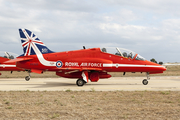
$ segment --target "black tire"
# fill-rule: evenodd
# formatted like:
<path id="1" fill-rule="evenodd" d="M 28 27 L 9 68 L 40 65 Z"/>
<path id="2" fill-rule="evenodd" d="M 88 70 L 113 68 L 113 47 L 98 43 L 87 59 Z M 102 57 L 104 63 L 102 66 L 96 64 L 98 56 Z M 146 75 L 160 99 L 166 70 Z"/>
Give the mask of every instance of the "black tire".
<path id="1" fill-rule="evenodd" d="M 83 86 L 85 83 L 86 82 L 82 79 L 78 79 L 76 82 L 77 86 Z"/>
<path id="2" fill-rule="evenodd" d="M 148 84 L 148 80 L 146 79 L 145 79 L 142 81 L 143 85 L 147 85 Z"/>
<path id="3" fill-rule="evenodd" d="M 31 80 L 30 79 L 30 76 L 26 76 L 25 79 L 27 81 Z"/>

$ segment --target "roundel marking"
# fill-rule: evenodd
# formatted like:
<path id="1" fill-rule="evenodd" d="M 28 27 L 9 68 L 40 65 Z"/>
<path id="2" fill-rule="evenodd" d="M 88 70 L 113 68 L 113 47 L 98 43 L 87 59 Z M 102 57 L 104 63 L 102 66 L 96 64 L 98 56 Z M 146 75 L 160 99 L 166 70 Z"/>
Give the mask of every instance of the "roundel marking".
<path id="1" fill-rule="evenodd" d="M 59 68 L 61 68 L 63 64 L 61 61 L 57 61 L 56 63 L 56 67 Z"/>

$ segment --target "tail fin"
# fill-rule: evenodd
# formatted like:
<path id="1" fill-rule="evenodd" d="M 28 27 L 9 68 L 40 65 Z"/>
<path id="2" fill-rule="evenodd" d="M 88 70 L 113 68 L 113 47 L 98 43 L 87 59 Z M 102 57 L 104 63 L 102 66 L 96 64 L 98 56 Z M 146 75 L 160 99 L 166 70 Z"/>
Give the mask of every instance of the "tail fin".
<path id="1" fill-rule="evenodd" d="M 19 29 L 19 33 L 21 38 L 22 45 L 24 53 L 24 56 L 34 55 L 36 54 L 40 54 L 53 53 L 52 51 L 47 48 L 45 44 L 41 41 L 39 39 L 34 33 L 26 29 Z"/>

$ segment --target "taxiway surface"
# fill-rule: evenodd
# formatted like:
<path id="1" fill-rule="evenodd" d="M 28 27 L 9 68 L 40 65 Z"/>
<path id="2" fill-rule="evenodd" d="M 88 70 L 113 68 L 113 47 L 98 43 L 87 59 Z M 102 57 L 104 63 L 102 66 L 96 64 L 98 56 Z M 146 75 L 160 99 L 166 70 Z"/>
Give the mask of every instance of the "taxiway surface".
<path id="1" fill-rule="evenodd" d="M 33 78 L 32 77 L 30 81 L 25 81 L 24 78 L 0 78 L 0 91 L 22 91 L 26 90 L 35 91 L 64 91 L 68 90 L 79 91 L 117 91 L 115 90 L 122 91 L 142 91 L 146 90 L 151 91 L 180 91 L 180 76 L 165 76 L 161 77 L 151 77 L 151 78 L 148 85 L 144 85 L 143 86 L 142 81 L 145 77 L 114 77 L 107 79 L 101 79 L 97 82 L 90 82 L 86 84 L 82 87 L 78 87 L 76 84 L 76 79 L 56 78 Z"/>

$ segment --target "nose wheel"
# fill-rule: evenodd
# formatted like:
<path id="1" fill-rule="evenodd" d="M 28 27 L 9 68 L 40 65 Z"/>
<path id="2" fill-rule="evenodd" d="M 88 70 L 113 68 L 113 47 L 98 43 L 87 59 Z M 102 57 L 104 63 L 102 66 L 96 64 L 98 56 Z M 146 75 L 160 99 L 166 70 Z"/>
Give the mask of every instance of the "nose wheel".
<path id="1" fill-rule="evenodd" d="M 143 85 L 147 85 L 148 84 L 148 80 L 150 80 L 149 73 L 148 72 L 146 73 L 147 79 L 145 79 L 142 81 Z"/>
<path id="2" fill-rule="evenodd" d="M 25 79 L 27 81 L 31 80 L 30 79 L 30 76 L 26 76 Z"/>
<path id="3" fill-rule="evenodd" d="M 30 72 L 31 71 L 28 71 L 29 75 L 29 76 L 27 76 L 26 75 L 25 80 L 28 81 L 30 80 L 30 75 L 31 77 Z"/>
<path id="4" fill-rule="evenodd" d="M 146 79 L 145 79 L 142 81 L 143 85 L 147 85 L 148 84 L 148 80 Z"/>

